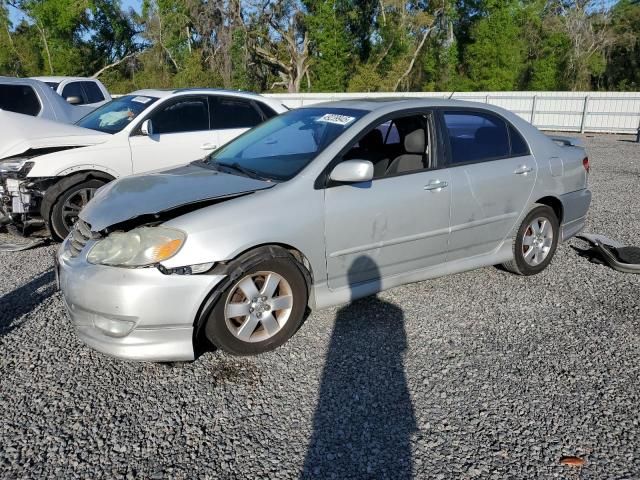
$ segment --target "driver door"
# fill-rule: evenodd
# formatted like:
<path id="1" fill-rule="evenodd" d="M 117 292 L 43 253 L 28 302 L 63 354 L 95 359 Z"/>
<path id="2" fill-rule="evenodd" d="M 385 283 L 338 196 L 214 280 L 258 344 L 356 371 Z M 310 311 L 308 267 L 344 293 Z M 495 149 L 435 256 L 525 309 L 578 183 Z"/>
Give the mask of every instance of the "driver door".
<path id="1" fill-rule="evenodd" d="M 370 139 L 379 135 L 364 135 L 360 142 L 342 157 L 373 161 L 375 174 L 372 182 L 330 185 L 325 189 L 325 234 L 328 283 L 330 289 L 337 289 L 430 267 L 445 262 L 449 232 L 449 214 L 451 201 L 449 171 L 437 168 L 438 156 L 431 112 L 420 114 L 394 119 L 392 125 L 397 126 L 398 133 L 389 132 L 388 122 L 375 127 L 384 133 L 385 143 L 377 146 Z M 424 129 L 424 139 L 420 139 L 419 129 Z M 356 261 L 363 256 L 373 261 Z"/>
<path id="2" fill-rule="evenodd" d="M 129 138 L 132 156 L 133 172 L 137 173 L 166 168 L 191 162 L 202 158 L 218 146 L 218 134 L 210 129 L 209 110 L 209 103 L 206 95 L 201 96 L 183 96 L 161 105 L 153 111 L 149 117 L 153 127 L 153 133 L 149 135 L 143 135 L 138 128 Z"/>

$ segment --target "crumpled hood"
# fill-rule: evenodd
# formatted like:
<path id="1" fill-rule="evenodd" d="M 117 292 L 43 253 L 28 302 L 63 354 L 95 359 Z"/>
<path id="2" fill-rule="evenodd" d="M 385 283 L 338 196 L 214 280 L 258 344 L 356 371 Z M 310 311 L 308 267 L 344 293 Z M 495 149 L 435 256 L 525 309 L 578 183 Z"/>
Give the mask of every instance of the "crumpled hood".
<path id="1" fill-rule="evenodd" d="M 95 196 L 80 213 L 80 218 L 89 224 L 93 231 L 100 231 L 111 226 L 142 216 L 157 214 L 187 205 L 256 191 L 273 187 L 274 183 L 221 172 L 190 164 L 166 170 L 120 178 L 99 189 Z"/>
<path id="2" fill-rule="evenodd" d="M 112 135 L 72 125 L 16 113 L 0 110 L 0 159 L 18 155 L 34 149 L 71 146 L 72 147 L 93 145 L 107 141 Z"/>

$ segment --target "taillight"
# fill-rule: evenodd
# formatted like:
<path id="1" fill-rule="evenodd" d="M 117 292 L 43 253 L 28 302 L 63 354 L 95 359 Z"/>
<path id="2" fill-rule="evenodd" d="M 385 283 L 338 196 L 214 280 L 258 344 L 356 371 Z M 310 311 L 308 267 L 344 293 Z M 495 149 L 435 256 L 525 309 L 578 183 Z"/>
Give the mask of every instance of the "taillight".
<path id="1" fill-rule="evenodd" d="M 590 171 L 590 167 L 589 158 L 587 157 L 585 157 L 582 162 L 583 166 L 587 173 L 591 172 Z"/>

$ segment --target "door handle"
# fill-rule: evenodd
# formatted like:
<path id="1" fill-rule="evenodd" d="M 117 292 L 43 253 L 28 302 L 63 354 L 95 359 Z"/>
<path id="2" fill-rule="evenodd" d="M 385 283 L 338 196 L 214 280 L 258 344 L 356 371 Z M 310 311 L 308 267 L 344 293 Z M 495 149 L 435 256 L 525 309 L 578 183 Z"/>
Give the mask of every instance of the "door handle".
<path id="1" fill-rule="evenodd" d="M 200 148 L 203 150 L 215 150 L 217 147 L 218 146 L 212 143 L 205 143 L 200 146 Z"/>
<path id="2" fill-rule="evenodd" d="M 448 183 L 444 181 L 435 180 L 430 182 L 426 185 L 424 187 L 425 190 L 432 191 L 440 191 L 448 186 Z"/>
<path id="3" fill-rule="evenodd" d="M 532 171 L 533 170 L 532 168 L 527 166 L 528 165 L 522 165 L 514 171 L 514 174 L 519 175 L 526 175 Z"/>

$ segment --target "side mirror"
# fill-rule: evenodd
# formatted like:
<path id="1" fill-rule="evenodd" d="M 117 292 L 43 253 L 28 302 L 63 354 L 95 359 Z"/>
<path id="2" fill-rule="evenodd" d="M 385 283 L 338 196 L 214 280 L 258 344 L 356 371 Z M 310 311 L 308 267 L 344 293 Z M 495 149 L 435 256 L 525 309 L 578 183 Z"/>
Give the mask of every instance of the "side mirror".
<path id="1" fill-rule="evenodd" d="M 150 136 L 154 134 L 153 127 L 153 125 L 151 119 L 146 119 L 141 125 L 140 129 L 142 134 L 146 136 Z"/>
<path id="2" fill-rule="evenodd" d="M 66 99 L 67 102 L 72 105 L 79 105 L 83 103 L 83 101 L 81 97 L 77 96 L 70 96 L 66 97 Z"/>
<path id="3" fill-rule="evenodd" d="M 340 163 L 331 171 L 330 179 L 336 182 L 347 183 L 367 182 L 373 179 L 374 171 L 373 163 L 366 160 L 348 160 Z"/>

